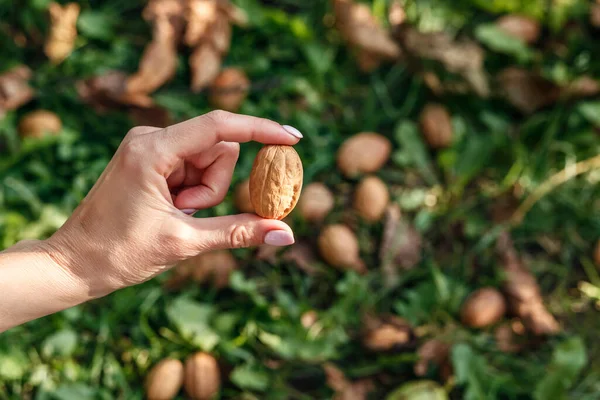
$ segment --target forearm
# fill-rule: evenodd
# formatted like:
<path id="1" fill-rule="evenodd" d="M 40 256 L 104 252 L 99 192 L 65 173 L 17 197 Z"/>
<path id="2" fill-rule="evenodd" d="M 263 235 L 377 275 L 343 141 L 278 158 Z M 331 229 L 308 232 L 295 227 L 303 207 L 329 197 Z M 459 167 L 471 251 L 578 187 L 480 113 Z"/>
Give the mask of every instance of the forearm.
<path id="1" fill-rule="evenodd" d="M 57 259 L 53 258 L 51 250 L 44 241 L 26 241 L 18 244 L 5 251 L 0 252 L 0 332 L 4 331 L 18 325 L 68 308 L 89 300 L 91 297 L 85 284 L 61 265 Z"/>

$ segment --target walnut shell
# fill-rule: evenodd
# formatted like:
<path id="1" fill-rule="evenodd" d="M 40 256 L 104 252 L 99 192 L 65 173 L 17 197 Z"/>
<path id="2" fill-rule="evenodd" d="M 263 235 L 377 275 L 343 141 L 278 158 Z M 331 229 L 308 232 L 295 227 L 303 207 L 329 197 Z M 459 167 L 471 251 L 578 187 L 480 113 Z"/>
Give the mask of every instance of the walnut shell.
<path id="1" fill-rule="evenodd" d="M 294 209 L 299 199 L 303 181 L 303 169 L 300 157 L 292 146 L 278 145 L 265 145 L 258 153 L 254 162 L 249 182 L 250 199 L 257 215 L 264 218 L 282 220 Z"/>
<path id="2" fill-rule="evenodd" d="M 254 213 L 254 208 L 250 199 L 249 180 L 245 180 L 236 185 L 234 196 L 234 202 L 235 206 L 240 212 L 245 213 Z"/>
<path id="3" fill-rule="evenodd" d="M 212 83 L 209 95 L 209 102 L 214 108 L 221 109 L 232 112 L 237 112 L 247 96 L 250 85 L 250 81 L 243 70 L 235 68 L 227 68 L 220 72 L 220 73 Z"/>
<path id="4" fill-rule="evenodd" d="M 380 220 L 384 213 L 389 202 L 389 193 L 386 185 L 380 178 L 373 176 L 369 176 L 362 180 L 357 187 L 354 197 L 354 207 L 358 214 L 367 221 L 372 222 Z"/>
<path id="5" fill-rule="evenodd" d="M 182 386 L 184 378 L 184 367 L 180 360 L 170 358 L 166 358 L 159 362 L 152 368 L 147 376 L 145 384 L 146 396 L 147 400 L 169 400 L 175 398 Z"/>
<path id="6" fill-rule="evenodd" d="M 519 15 L 507 15 L 500 18 L 496 21 L 496 26 L 506 34 L 521 40 L 526 43 L 530 44 L 536 42 L 540 35 L 540 26 L 538 22 L 525 16 Z"/>
<path id="7" fill-rule="evenodd" d="M 450 115 L 446 108 L 439 104 L 431 103 L 426 105 L 422 111 L 420 118 L 420 124 L 423 136 L 431 148 L 436 149 L 444 148 L 450 146 L 452 142 L 453 133 L 451 119 Z"/>
<path id="8" fill-rule="evenodd" d="M 364 263 L 360 258 L 360 252 L 358 240 L 355 234 L 347 226 L 340 224 L 333 224 L 325 227 L 321 232 L 318 239 L 318 245 L 321 255 L 326 262 L 332 266 L 342 270 L 354 270 L 360 273 L 366 272 L 366 268 Z"/>
<path id="9" fill-rule="evenodd" d="M 343 174 L 348 177 L 352 177 L 362 173 L 372 173 L 378 171 L 389 159 L 392 147 L 391 142 L 385 137 L 377 133 L 371 132 L 363 132 L 355 135 L 346 140 L 340 147 L 337 154 L 337 163 L 338 167 Z"/>
<path id="10" fill-rule="evenodd" d="M 21 137 L 27 137 L 40 138 L 47 134 L 58 134 L 62 129 L 62 123 L 58 115 L 50 111 L 44 110 L 37 110 L 24 115 L 20 120 L 18 128 Z"/>
<path id="11" fill-rule="evenodd" d="M 219 367 L 216 360 L 212 355 L 203 352 L 199 352 L 189 356 L 185 363 L 185 374 L 184 385 L 187 395 L 194 400 L 208 400 L 213 399 L 220 390 L 221 380 Z"/>
<path id="12" fill-rule="evenodd" d="M 410 326 L 407 325 L 399 326 L 389 323 L 383 323 L 382 325 L 368 332 L 363 339 L 363 345 L 368 349 L 374 351 L 389 351 L 407 344 L 411 341 L 412 337 Z"/>
<path id="13" fill-rule="evenodd" d="M 466 300 L 462 306 L 461 311 L 461 320 L 465 325 L 476 328 L 480 328 L 492 325 L 502 319 L 506 311 L 506 302 L 502 294 L 496 288 L 486 287 L 473 292 Z"/>
<path id="14" fill-rule="evenodd" d="M 298 203 L 298 206 L 300 213 L 306 220 L 314 222 L 319 222 L 323 220 L 332 209 L 335 201 L 334 196 L 327 186 L 321 183 L 311 183 L 304 189 Z"/>

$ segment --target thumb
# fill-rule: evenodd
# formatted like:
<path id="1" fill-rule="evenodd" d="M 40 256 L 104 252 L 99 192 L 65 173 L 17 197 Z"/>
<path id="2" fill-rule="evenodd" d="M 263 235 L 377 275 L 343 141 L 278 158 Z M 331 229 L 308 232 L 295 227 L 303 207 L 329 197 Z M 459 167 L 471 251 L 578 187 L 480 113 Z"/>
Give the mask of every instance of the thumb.
<path id="1" fill-rule="evenodd" d="M 237 215 L 209 218 L 195 219 L 191 222 L 196 230 L 200 233 L 196 236 L 198 239 L 197 247 L 203 251 L 210 251 L 214 250 L 240 248 L 258 246 L 264 244 L 279 246 L 286 246 L 294 243 L 294 237 L 291 228 L 284 222 L 277 220 L 265 219 L 253 214 L 241 214 Z"/>

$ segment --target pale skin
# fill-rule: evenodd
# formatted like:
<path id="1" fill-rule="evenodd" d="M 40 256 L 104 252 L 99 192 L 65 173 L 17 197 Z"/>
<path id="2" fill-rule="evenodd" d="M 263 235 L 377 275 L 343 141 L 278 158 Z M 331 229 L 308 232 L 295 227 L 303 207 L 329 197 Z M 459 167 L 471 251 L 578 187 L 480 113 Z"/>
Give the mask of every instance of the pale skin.
<path id="1" fill-rule="evenodd" d="M 239 143 L 254 141 L 266 144 L 295 145 L 302 136 L 296 129 L 265 119 L 219 111 L 215 111 L 164 129 L 149 127 L 137 127 L 128 132 L 114 156 L 92 189 L 64 225 L 52 236 L 45 240 L 23 241 L 0 253 L 0 333 L 24 323 L 109 294 L 117 290 L 144 282 L 164 272 L 180 261 L 208 251 L 256 246 L 263 244 L 282 246 L 293 244 L 294 240 L 292 229 L 282 221 L 263 219 L 251 213 L 209 218 L 195 218 L 191 216 L 196 210 L 210 208 L 220 203 L 227 194 L 239 152 Z"/>

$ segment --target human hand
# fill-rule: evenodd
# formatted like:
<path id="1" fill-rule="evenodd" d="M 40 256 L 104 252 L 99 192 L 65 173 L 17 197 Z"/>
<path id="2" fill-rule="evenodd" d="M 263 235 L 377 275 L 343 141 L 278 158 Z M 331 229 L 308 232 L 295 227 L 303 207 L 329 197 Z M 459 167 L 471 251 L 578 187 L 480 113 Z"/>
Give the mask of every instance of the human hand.
<path id="1" fill-rule="evenodd" d="M 66 223 L 45 244 L 47 251 L 56 262 L 86 286 L 91 297 L 100 297 L 118 289 L 143 282 L 161 273 L 178 262 L 204 252 L 221 249 L 255 246 L 263 243 L 282 246 L 295 242 L 290 227 L 282 221 L 264 219 L 252 214 L 246 214 L 209 218 L 195 218 L 187 214 L 219 204 L 227 194 L 239 152 L 239 143 L 253 141 L 269 144 L 295 145 L 302 136 L 296 129 L 268 120 L 220 111 L 215 111 L 167 128 L 136 127 L 127 134 L 113 158 L 93 188 Z"/>

